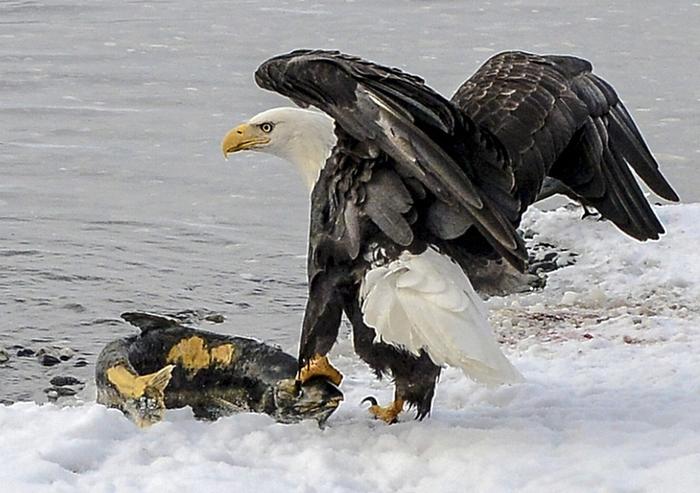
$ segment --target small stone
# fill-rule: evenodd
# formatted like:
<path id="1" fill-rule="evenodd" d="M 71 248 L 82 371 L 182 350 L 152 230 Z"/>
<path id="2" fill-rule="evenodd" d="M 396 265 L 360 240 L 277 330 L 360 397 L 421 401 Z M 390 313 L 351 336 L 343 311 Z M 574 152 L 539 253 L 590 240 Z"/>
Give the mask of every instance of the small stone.
<path id="1" fill-rule="evenodd" d="M 19 350 L 18 349 L 17 356 L 22 357 L 30 357 L 34 355 L 35 351 L 29 348 L 23 348 Z"/>
<path id="2" fill-rule="evenodd" d="M 531 265 L 530 271 L 534 270 L 534 272 L 542 272 L 547 273 L 556 270 L 560 267 L 556 262 L 550 261 L 539 261 L 541 262 L 536 262 Z"/>
<path id="3" fill-rule="evenodd" d="M 83 382 L 74 377 L 70 376 L 56 376 L 51 379 L 50 382 L 54 387 L 59 387 L 75 385 L 79 385 L 83 383 Z"/>
<path id="4" fill-rule="evenodd" d="M 7 362 L 9 359 L 10 358 L 8 353 L 5 349 L 1 348 L 0 349 L 0 364 L 3 363 Z"/>
<path id="5" fill-rule="evenodd" d="M 77 394 L 77 392 L 75 389 L 68 387 L 58 387 L 55 389 L 59 396 L 72 396 Z"/>
<path id="6" fill-rule="evenodd" d="M 58 397 L 71 396 L 76 395 L 77 391 L 69 387 L 51 387 L 44 389 L 44 391 L 50 399 L 57 399 Z"/>
<path id="7" fill-rule="evenodd" d="M 638 339 L 628 335 L 624 335 L 626 336 L 623 336 L 623 342 L 627 344 L 638 344 L 642 343 L 642 339 Z"/>
<path id="8" fill-rule="evenodd" d="M 66 361 L 72 358 L 74 354 L 75 353 L 73 349 L 69 348 L 63 348 L 58 351 L 58 356 L 62 361 Z"/>
<path id="9" fill-rule="evenodd" d="M 222 323 L 225 321 L 225 317 L 221 314 L 216 313 L 208 315 L 207 315 L 204 320 L 214 323 Z"/>
<path id="10" fill-rule="evenodd" d="M 592 334 L 588 333 L 584 333 L 583 336 L 583 338 L 588 339 L 593 339 L 594 336 Z"/>
<path id="11" fill-rule="evenodd" d="M 39 362 L 44 366 L 53 366 L 60 363 L 61 361 L 60 359 L 56 357 L 46 353 L 42 353 L 38 358 Z"/>
<path id="12" fill-rule="evenodd" d="M 87 366 L 89 363 L 85 360 L 81 360 L 83 359 L 76 361 L 74 365 L 73 366 L 78 368 Z"/>

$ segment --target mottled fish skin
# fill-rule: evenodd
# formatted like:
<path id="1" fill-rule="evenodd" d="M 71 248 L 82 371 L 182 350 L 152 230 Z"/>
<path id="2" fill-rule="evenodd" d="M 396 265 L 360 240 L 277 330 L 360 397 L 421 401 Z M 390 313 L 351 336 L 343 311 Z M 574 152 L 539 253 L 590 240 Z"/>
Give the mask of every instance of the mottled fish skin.
<path id="1" fill-rule="evenodd" d="M 238 412 L 263 412 L 284 423 L 291 423 L 314 418 L 321 426 L 335 410 L 342 399 L 342 392 L 331 383 L 322 379 L 315 379 L 301 386 L 296 385 L 297 362 L 295 358 L 280 349 L 253 339 L 217 334 L 184 325 L 172 317 L 143 313 L 124 313 L 121 317 L 141 329 L 141 333 L 111 342 L 101 351 L 96 366 L 97 402 L 119 409 L 142 428 L 161 420 L 165 409 L 190 406 L 197 418 L 211 420 Z M 155 386 L 165 387 L 159 391 Z"/>

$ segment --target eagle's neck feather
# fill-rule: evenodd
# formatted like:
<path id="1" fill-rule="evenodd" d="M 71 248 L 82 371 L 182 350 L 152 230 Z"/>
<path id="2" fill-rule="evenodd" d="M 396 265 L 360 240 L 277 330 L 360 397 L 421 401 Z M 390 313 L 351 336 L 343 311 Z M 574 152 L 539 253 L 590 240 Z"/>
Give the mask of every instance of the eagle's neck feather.
<path id="1" fill-rule="evenodd" d="M 275 114 L 281 122 L 276 129 L 275 142 L 263 149 L 294 164 L 304 180 L 309 190 L 312 190 L 324 165 L 337 141 L 334 130 L 335 124 L 333 119 L 324 113 L 316 111 L 297 108 L 282 108 L 274 110 Z"/>

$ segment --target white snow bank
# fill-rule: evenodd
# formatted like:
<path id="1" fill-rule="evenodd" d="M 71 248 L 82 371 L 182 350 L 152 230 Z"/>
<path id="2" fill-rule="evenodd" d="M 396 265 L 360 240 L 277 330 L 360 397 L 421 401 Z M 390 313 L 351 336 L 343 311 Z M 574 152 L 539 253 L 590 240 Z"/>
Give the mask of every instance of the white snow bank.
<path id="1" fill-rule="evenodd" d="M 303 492 L 624 491 L 696 491 L 700 480 L 700 233 L 700 203 L 657 208 L 668 233 L 660 242 L 638 243 L 623 236 L 609 223 L 580 219 L 580 210 L 531 211 L 525 225 L 540 233 L 534 238 L 578 253 L 577 264 L 552 273 L 544 291 L 488 300 L 494 326 L 505 341 L 507 354 L 527 379 L 527 383 L 490 390 L 466 380 L 457 370 L 446 370 L 439 384 L 432 417 L 421 423 L 407 419 L 390 427 L 371 420 L 358 401 L 370 394 L 388 402 L 392 392 L 389 382 L 377 382 L 354 356 L 348 340 L 341 341 L 332 360 L 347 374 L 343 386 L 347 400 L 322 431 L 313 423 L 281 425 L 262 415 L 241 414 L 212 423 L 195 422 L 187 410 L 167 412 L 166 421 L 142 432 L 116 411 L 92 404 L 69 408 L 23 403 L 0 407 L 0 483 L 4 491 L 174 492 L 179 491 Z"/>

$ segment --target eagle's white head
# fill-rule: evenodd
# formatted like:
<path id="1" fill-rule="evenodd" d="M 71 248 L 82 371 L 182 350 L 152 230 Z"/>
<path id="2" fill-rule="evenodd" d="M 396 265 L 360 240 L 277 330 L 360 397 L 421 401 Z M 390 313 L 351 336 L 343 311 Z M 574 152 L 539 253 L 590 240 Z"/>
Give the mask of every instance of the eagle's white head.
<path id="1" fill-rule="evenodd" d="M 231 153 L 243 150 L 250 150 L 268 153 L 287 160 L 296 165 L 309 189 L 312 189 L 320 173 L 336 142 L 333 119 L 325 114 L 318 111 L 291 107 L 280 107 L 267 110 L 254 116 L 247 122 L 237 126 L 227 133 L 222 142 L 222 150 L 225 156 Z"/>

